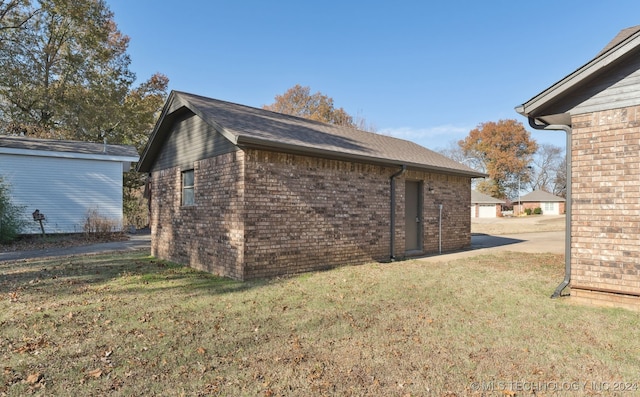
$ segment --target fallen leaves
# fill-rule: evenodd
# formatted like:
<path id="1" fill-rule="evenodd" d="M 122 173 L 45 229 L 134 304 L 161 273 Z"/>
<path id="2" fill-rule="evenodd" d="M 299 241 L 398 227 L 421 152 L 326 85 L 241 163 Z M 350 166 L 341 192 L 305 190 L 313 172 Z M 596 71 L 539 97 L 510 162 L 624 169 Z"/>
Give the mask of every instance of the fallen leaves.
<path id="1" fill-rule="evenodd" d="M 43 375 L 40 373 L 34 373 L 29 375 L 28 375 L 25 381 L 30 384 L 35 384 L 39 382 L 43 379 Z"/>
<path id="2" fill-rule="evenodd" d="M 90 377 L 97 378 L 101 377 L 103 373 L 102 369 L 98 368 L 95 369 L 87 372 L 87 376 Z"/>

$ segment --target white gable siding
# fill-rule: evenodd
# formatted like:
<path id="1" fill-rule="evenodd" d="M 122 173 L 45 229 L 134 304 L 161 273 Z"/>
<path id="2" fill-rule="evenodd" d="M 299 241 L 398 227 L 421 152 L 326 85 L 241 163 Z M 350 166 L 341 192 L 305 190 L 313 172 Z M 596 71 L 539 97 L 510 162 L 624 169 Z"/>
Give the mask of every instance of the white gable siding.
<path id="1" fill-rule="evenodd" d="M 29 229 L 24 233 L 40 233 L 39 224 L 33 221 L 31 214 L 36 208 L 47 217 L 44 223 L 45 233 L 69 233 L 82 232 L 87 212 L 91 209 L 96 209 L 100 215 L 122 225 L 122 177 L 123 167 L 120 161 L 101 161 L 86 159 L 63 158 L 8 154 L 0 154 L 0 174 L 10 185 L 12 199 L 14 204 L 25 207 L 25 216 L 28 220 Z"/>

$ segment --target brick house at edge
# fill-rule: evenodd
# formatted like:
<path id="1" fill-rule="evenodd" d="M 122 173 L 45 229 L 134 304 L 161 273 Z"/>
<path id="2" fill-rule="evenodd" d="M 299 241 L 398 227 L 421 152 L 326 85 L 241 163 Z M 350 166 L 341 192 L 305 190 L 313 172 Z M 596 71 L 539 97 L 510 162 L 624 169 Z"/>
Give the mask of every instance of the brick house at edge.
<path id="1" fill-rule="evenodd" d="M 313 121 L 176 91 L 170 94 L 137 169 L 149 173 L 152 241 L 152 255 L 239 280 L 290 274 L 438 251 L 441 245 L 443 251 L 462 249 L 470 245 L 470 222 L 469 207 L 471 178 L 485 176 L 468 167 L 409 141 Z"/>
<path id="2" fill-rule="evenodd" d="M 567 214 L 570 226 L 567 233 L 568 254 L 566 259 L 569 270 L 557 293 L 569 282 L 572 299 L 595 304 L 640 309 L 640 25 L 621 31 L 596 57 L 560 81 L 518 107 L 516 111 L 529 119 L 529 124 L 535 129 L 563 130 L 567 132 L 567 157 L 569 181 L 568 187 Z"/>

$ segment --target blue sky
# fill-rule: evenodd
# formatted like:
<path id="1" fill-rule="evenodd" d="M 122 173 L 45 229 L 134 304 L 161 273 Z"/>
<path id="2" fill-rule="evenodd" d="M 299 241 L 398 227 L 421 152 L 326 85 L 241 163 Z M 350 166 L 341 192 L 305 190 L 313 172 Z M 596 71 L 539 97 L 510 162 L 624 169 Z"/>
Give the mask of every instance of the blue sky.
<path id="1" fill-rule="evenodd" d="M 169 76 L 170 88 L 256 107 L 272 103 L 275 97 L 298 83 L 332 97 L 336 106 L 375 125 L 378 132 L 410 140 L 435 150 L 463 138 L 481 122 L 512 118 L 527 124 L 513 109 L 592 59 L 621 29 L 640 24 L 640 1 L 617 0 L 455 1 L 370 1 L 187 0 L 181 2 L 156 0 L 107 0 L 120 30 L 130 37 L 131 68 L 141 83 L 157 71 Z M 564 133 L 536 131 L 528 128 L 536 141 L 564 147 Z"/>

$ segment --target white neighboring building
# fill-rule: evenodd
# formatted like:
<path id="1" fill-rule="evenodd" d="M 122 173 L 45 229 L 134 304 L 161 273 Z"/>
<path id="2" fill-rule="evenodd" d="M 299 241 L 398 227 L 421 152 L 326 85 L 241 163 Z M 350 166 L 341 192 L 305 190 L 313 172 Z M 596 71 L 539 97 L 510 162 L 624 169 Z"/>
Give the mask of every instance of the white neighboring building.
<path id="1" fill-rule="evenodd" d="M 506 203 L 505 201 L 487 195 L 474 190 L 471 190 L 471 218 L 493 218 L 502 216 L 502 205 Z"/>
<path id="2" fill-rule="evenodd" d="M 46 233 L 73 233 L 82 232 L 88 212 L 94 210 L 102 217 L 109 219 L 121 227 L 123 222 L 123 173 L 129 170 L 131 162 L 138 162 L 139 156 L 134 146 L 112 145 L 86 142 L 37 139 L 21 137 L 0 136 L 0 177 L 9 185 L 12 201 L 15 205 L 25 207 L 25 217 L 28 221 L 28 229 L 22 232 L 26 234 L 40 233 L 39 223 L 33 220 L 32 213 L 37 209 L 45 215 L 44 228 Z"/>

